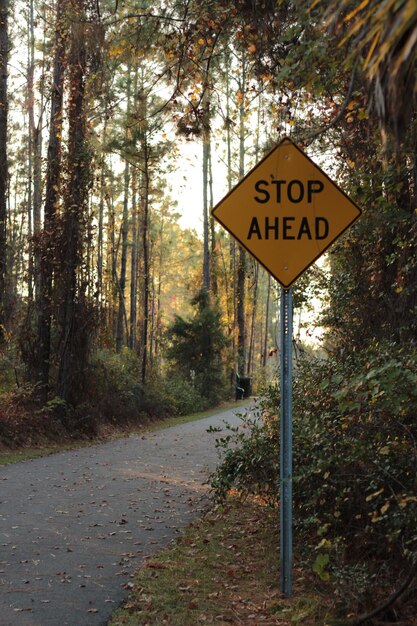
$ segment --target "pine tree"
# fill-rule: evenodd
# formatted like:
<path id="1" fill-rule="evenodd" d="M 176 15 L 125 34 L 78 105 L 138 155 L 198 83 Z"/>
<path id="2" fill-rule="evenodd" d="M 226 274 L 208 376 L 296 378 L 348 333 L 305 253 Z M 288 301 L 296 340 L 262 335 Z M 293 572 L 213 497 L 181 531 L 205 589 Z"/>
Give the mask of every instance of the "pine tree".
<path id="1" fill-rule="evenodd" d="M 168 357 L 185 379 L 192 379 L 201 397 L 206 399 L 209 405 L 217 404 L 224 397 L 227 386 L 225 371 L 225 352 L 228 342 L 223 332 L 220 309 L 215 305 L 211 304 L 208 291 L 202 288 L 191 302 L 196 311 L 191 319 L 187 320 L 177 315 L 173 323 L 168 329 L 167 334 L 170 341 L 170 346 L 167 352 Z"/>
<path id="2" fill-rule="evenodd" d="M 0 344 L 4 343 L 5 329 L 5 292 L 6 270 L 6 230 L 7 208 L 8 180 L 7 147 L 8 96 L 7 89 L 7 79 L 8 49 L 9 45 L 8 34 L 8 15 L 9 5 L 8 0 L 0 0 Z"/>

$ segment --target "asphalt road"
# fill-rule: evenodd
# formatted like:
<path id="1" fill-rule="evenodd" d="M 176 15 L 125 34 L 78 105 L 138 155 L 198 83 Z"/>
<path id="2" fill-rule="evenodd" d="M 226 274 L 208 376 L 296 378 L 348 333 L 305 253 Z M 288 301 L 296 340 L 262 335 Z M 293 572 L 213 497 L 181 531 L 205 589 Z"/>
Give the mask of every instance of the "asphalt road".
<path id="1" fill-rule="evenodd" d="M 203 484 L 218 461 L 214 434 L 206 432 L 210 426 L 224 426 L 224 421 L 239 423 L 235 409 L 205 419 L 146 434 L 24 462 L 0 468 L 0 626 L 104 626 L 113 611 L 127 596 L 132 575 L 145 558 L 154 554 L 174 539 L 185 525 L 198 516 L 208 504 L 207 489 Z"/>

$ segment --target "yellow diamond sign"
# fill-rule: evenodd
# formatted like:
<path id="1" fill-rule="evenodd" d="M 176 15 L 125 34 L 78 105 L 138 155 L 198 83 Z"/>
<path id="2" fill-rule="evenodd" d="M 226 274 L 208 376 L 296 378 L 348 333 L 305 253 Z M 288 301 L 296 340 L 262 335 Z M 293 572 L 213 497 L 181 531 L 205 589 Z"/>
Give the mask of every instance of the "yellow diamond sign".
<path id="1" fill-rule="evenodd" d="M 360 216 L 362 211 L 301 149 L 288 138 L 284 139 L 246 175 L 212 211 L 212 216 L 243 246 L 247 249 L 284 288 L 290 287 L 304 271 L 320 257 L 338 237 L 344 233 Z"/>

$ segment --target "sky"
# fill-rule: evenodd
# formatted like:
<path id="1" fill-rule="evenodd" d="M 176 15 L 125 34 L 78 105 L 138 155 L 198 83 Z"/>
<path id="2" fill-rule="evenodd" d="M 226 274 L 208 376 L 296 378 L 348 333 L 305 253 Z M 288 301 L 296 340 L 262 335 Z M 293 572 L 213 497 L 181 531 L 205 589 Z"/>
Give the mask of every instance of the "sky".
<path id="1" fill-rule="evenodd" d="M 168 175 L 168 182 L 172 188 L 171 196 L 178 202 L 177 210 L 183 215 L 179 220 L 180 226 L 184 228 L 194 228 L 202 237 L 203 231 L 203 189 L 202 166 L 202 143 L 198 140 L 182 141 L 180 147 L 181 157 L 177 162 L 175 171 Z M 227 192 L 226 167 L 214 152 L 212 156 L 213 168 L 213 186 L 214 204 L 218 203 Z"/>

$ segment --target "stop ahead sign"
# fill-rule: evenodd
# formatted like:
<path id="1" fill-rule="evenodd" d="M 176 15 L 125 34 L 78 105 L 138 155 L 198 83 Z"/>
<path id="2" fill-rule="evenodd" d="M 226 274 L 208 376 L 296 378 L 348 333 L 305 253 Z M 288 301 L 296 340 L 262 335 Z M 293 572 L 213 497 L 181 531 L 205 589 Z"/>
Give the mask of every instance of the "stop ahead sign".
<path id="1" fill-rule="evenodd" d="M 299 147 L 286 137 L 237 184 L 212 210 L 213 217 L 258 261 L 285 288 L 289 288 L 305 270 L 319 258 L 360 216 L 362 211 Z"/>

